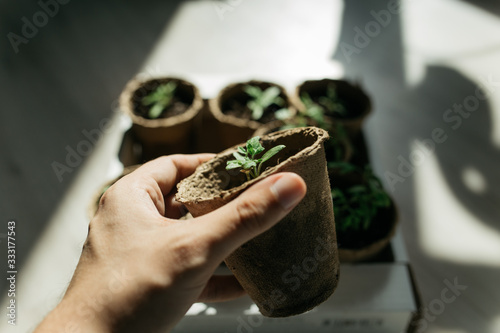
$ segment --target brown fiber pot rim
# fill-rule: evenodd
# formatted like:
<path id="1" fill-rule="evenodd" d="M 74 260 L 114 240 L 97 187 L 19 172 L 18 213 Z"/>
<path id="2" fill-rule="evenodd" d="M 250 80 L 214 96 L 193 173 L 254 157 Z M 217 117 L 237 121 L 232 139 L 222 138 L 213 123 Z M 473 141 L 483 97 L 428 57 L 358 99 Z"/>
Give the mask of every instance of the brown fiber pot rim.
<path id="1" fill-rule="evenodd" d="M 391 205 L 390 207 L 392 220 L 391 227 L 388 233 L 384 237 L 361 248 L 356 249 L 344 248 L 338 247 L 339 254 L 339 258 L 342 263 L 351 263 L 369 259 L 373 257 L 379 253 L 390 241 L 395 234 L 398 225 L 399 217 L 399 213 L 394 201 L 391 197 Z"/>
<path id="2" fill-rule="evenodd" d="M 119 102 L 121 110 L 130 117 L 133 123 L 148 128 L 154 128 L 169 127 L 181 123 L 186 122 L 194 118 L 203 105 L 203 101 L 198 89 L 195 85 L 188 81 L 174 77 L 157 77 L 148 79 L 138 78 L 134 78 L 128 82 L 120 96 Z M 147 119 L 135 113 L 133 99 L 136 92 L 143 87 L 153 82 L 166 83 L 170 81 L 177 81 L 183 88 L 188 90 L 193 96 L 192 102 L 189 108 L 183 113 L 172 117 L 153 119 Z"/>
<path id="3" fill-rule="evenodd" d="M 279 121 L 265 124 L 260 127 L 254 132 L 252 136 L 261 136 L 266 135 L 271 133 L 278 128 L 285 125 L 286 123 L 282 121 Z M 346 162 L 350 161 L 350 160 L 353 155 L 353 148 L 351 143 L 349 139 L 346 137 L 340 140 L 341 144 L 344 149 L 344 153 L 341 162 Z M 335 136 L 335 130 L 329 131 L 329 137 Z M 332 161 L 327 161 L 327 163 Z M 325 149 L 326 152 L 326 146 Z"/>
<path id="4" fill-rule="evenodd" d="M 252 85 L 257 86 L 262 89 L 265 89 L 271 86 L 275 86 L 279 88 L 281 92 L 280 96 L 284 99 L 286 105 L 284 107 L 289 109 L 292 113 L 292 117 L 295 115 L 296 111 L 291 99 L 286 90 L 283 86 L 272 82 L 256 80 L 252 80 L 244 82 L 232 83 L 223 88 L 217 95 L 215 98 L 209 100 L 210 110 L 214 117 L 219 121 L 223 123 L 228 123 L 240 127 L 250 128 L 255 130 L 264 124 L 255 120 L 248 120 L 224 114 L 222 111 L 221 105 L 224 100 L 231 98 L 238 93 L 242 91 L 245 85 Z"/>
<path id="5" fill-rule="evenodd" d="M 328 83 L 333 83 L 342 87 L 341 89 L 348 91 L 350 95 L 356 96 L 356 99 L 348 98 L 348 99 L 355 102 L 354 103 L 362 108 L 362 112 L 355 117 L 351 118 L 340 118 L 329 116 L 325 116 L 331 119 L 348 124 L 353 123 L 357 123 L 364 119 L 371 113 L 372 107 L 371 100 L 359 84 L 349 82 L 348 80 L 324 78 L 325 79 L 313 80 L 306 80 L 296 87 L 294 96 L 293 97 L 293 101 L 298 110 L 304 110 L 305 106 L 302 101 L 300 96 L 302 92 L 310 92 L 316 90 L 320 87 L 327 87 Z M 308 89 L 307 86 L 316 86 L 312 89 Z"/>
<path id="6" fill-rule="evenodd" d="M 327 131 L 316 127 L 304 127 L 279 131 L 261 137 L 261 141 L 266 150 L 273 147 L 278 144 L 280 139 L 289 136 L 297 136 L 298 138 L 310 136 L 316 136 L 311 140 L 312 144 L 302 148 L 296 153 L 278 164 L 268 168 L 260 174 L 260 176 L 249 181 L 245 181 L 241 184 L 237 186 L 224 189 L 217 188 L 217 184 L 215 184 L 215 192 L 205 196 L 193 196 L 188 193 L 192 180 L 197 176 L 204 176 L 209 175 L 218 169 L 223 172 L 225 171 L 225 165 L 228 160 L 233 159 L 232 153 L 236 151 L 237 147 L 244 146 L 244 143 L 229 148 L 218 154 L 212 159 L 200 165 L 192 175 L 182 181 L 177 185 L 178 191 L 176 195 L 176 200 L 181 203 L 198 204 L 213 201 L 214 199 L 229 200 L 237 193 L 242 191 L 270 175 L 279 172 L 289 164 L 295 163 L 298 161 L 306 159 L 320 149 L 322 149 L 322 143 L 329 138 Z"/>

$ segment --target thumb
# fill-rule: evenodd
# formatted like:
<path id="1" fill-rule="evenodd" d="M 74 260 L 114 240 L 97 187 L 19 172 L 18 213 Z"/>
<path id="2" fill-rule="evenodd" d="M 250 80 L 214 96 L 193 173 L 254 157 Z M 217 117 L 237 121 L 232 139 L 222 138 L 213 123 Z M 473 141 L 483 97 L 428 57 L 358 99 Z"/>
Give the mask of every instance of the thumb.
<path id="1" fill-rule="evenodd" d="M 206 226 L 204 233 L 212 251 L 212 257 L 218 263 L 243 244 L 256 236 L 272 227 L 282 219 L 302 200 L 306 193 L 306 184 L 301 177 L 293 173 L 281 173 L 269 177 L 253 185 L 235 199 L 226 205 L 214 211 L 199 218 L 198 226 Z"/>

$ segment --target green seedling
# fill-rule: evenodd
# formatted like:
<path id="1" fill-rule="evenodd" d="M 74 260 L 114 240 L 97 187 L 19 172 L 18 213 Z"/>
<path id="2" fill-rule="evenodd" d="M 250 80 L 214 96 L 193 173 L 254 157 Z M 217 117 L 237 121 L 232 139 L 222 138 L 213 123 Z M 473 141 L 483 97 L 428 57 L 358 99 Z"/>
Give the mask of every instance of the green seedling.
<path id="1" fill-rule="evenodd" d="M 226 169 L 228 170 L 240 168 L 240 171 L 246 174 L 247 180 L 250 180 L 256 178 L 260 175 L 263 163 L 267 161 L 285 147 L 284 145 L 279 145 L 270 149 L 259 158 L 255 157 L 265 151 L 265 148 L 260 143 L 260 137 L 257 136 L 250 139 L 246 142 L 246 147 L 238 147 L 238 151 L 233 153 L 233 155 L 236 159 L 227 162 Z"/>
<path id="2" fill-rule="evenodd" d="M 159 117 L 162 113 L 171 103 L 175 93 L 177 87 L 177 83 L 173 81 L 169 81 L 168 83 L 162 84 L 160 85 L 148 95 L 142 98 L 141 102 L 143 106 L 148 106 L 152 105 L 149 110 L 148 115 L 149 119 L 155 119 Z"/>
<path id="3" fill-rule="evenodd" d="M 247 103 L 248 108 L 252 111 L 252 119 L 257 120 L 261 119 L 264 113 L 265 109 L 274 104 L 278 106 L 284 106 L 284 100 L 280 96 L 281 91 L 278 87 L 274 86 L 269 87 L 264 90 L 256 86 L 246 85 L 243 89 L 251 98 Z"/>
<path id="4" fill-rule="evenodd" d="M 346 189 L 334 188 L 331 190 L 332 195 L 337 228 L 342 231 L 352 230 L 357 231 L 367 230 L 370 226 L 379 209 L 390 207 L 391 202 L 389 197 L 383 188 L 379 178 L 375 176 L 370 168 L 366 167 L 363 174 L 364 183 L 352 186 Z M 360 170 L 360 169 L 347 163 L 335 163 L 335 166 L 340 167 L 341 173 Z"/>
<path id="5" fill-rule="evenodd" d="M 333 115 L 344 116 L 346 113 L 346 109 L 344 103 L 338 96 L 335 84 L 332 83 L 327 85 L 326 96 L 320 96 L 318 99 L 319 104 L 323 105 L 329 113 Z"/>
<path id="6" fill-rule="evenodd" d="M 276 119 L 280 120 L 285 121 L 291 118 L 292 114 L 292 111 L 287 108 L 283 108 L 276 111 L 275 111 L 274 115 Z"/>
<path id="7" fill-rule="evenodd" d="M 287 109 L 282 109 L 275 112 L 275 117 L 279 120 L 286 122 L 280 129 L 287 129 L 310 126 L 312 124 L 317 124 L 317 126 L 326 130 L 327 130 L 328 126 L 324 119 L 323 115 L 323 111 L 320 106 L 314 103 L 306 105 L 306 110 L 297 114 L 295 117 L 291 118 L 291 112 Z"/>
<path id="8" fill-rule="evenodd" d="M 303 92 L 301 95 L 301 100 L 306 108 L 304 114 L 308 117 L 312 119 L 317 123 L 319 127 L 324 128 L 327 124 L 324 118 L 324 114 L 325 112 L 331 115 L 338 116 L 344 116 L 346 113 L 345 103 L 339 98 L 334 84 L 329 84 L 326 91 L 326 95 L 318 97 L 318 103 L 314 102 L 313 100 L 307 92 Z"/>
<path id="9" fill-rule="evenodd" d="M 326 122 L 324 118 L 324 113 L 323 109 L 319 104 L 315 103 L 307 92 L 301 93 L 301 99 L 306 109 L 303 113 L 304 121 L 307 121 L 307 119 L 311 119 L 318 124 L 318 126 L 325 129 L 326 126 Z"/>

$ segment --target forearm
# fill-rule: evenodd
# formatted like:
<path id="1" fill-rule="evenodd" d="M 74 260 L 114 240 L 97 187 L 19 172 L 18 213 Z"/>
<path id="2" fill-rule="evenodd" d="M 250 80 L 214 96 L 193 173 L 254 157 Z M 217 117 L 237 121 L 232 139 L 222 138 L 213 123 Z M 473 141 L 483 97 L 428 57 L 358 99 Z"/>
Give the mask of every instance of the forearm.
<path id="1" fill-rule="evenodd" d="M 111 332 L 108 321 L 103 318 L 103 313 L 92 307 L 88 301 L 88 296 L 86 297 L 80 298 L 72 294 L 70 294 L 65 296 L 58 306 L 53 310 L 49 314 L 40 324 L 35 330 L 34 333 L 82 333 L 86 332 L 101 333 L 106 333 Z"/>

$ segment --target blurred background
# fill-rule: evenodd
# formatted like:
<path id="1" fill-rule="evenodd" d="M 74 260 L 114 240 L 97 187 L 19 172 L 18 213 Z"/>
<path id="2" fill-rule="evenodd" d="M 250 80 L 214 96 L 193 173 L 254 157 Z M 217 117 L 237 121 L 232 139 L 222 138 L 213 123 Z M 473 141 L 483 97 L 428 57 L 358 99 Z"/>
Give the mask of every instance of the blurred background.
<path id="1" fill-rule="evenodd" d="M 1 48 L 0 87 L 3 104 L 0 113 L 0 239 L 2 272 L 7 272 L 7 221 L 16 221 L 16 244 L 18 327 L 8 326 L 2 313 L 0 331 L 27 332 L 55 305 L 70 280 L 88 229 L 87 207 L 96 189 L 121 171 L 116 156 L 127 121 L 116 112 L 118 96 L 128 80 L 135 76 L 175 75 L 196 83 L 204 98 L 211 98 L 228 83 L 256 78 L 279 83 L 291 91 L 306 78 L 348 78 L 361 83 L 374 102 L 373 112 L 364 126 L 372 164 L 398 205 L 401 229 L 424 308 L 440 297 L 447 279 L 468 287 L 438 315 L 429 320 L 428 331 L 448 333 L 477 332 L 500 332 L 500 167 L 500 3 L 496 1 L 421 0 L 307 1 L 264 0 L 202 1 L 49 1 L 0 1 Z M 5 278 L 0 280 L 1 309 L 5 309 L 8 286 Z M 400 172 L 402 160 L 416 160 L 412 172 Z M 85 156 L 67 158 L 85 140 Z M 436 130 L 447 139 L 429 145 Z M 484 99 L 476 98 L 478 91 L 486 92 Z M 387 10 L 397 5 L 397 14 Z M 371 22 L 379 22 L 377 30 Z"/>

